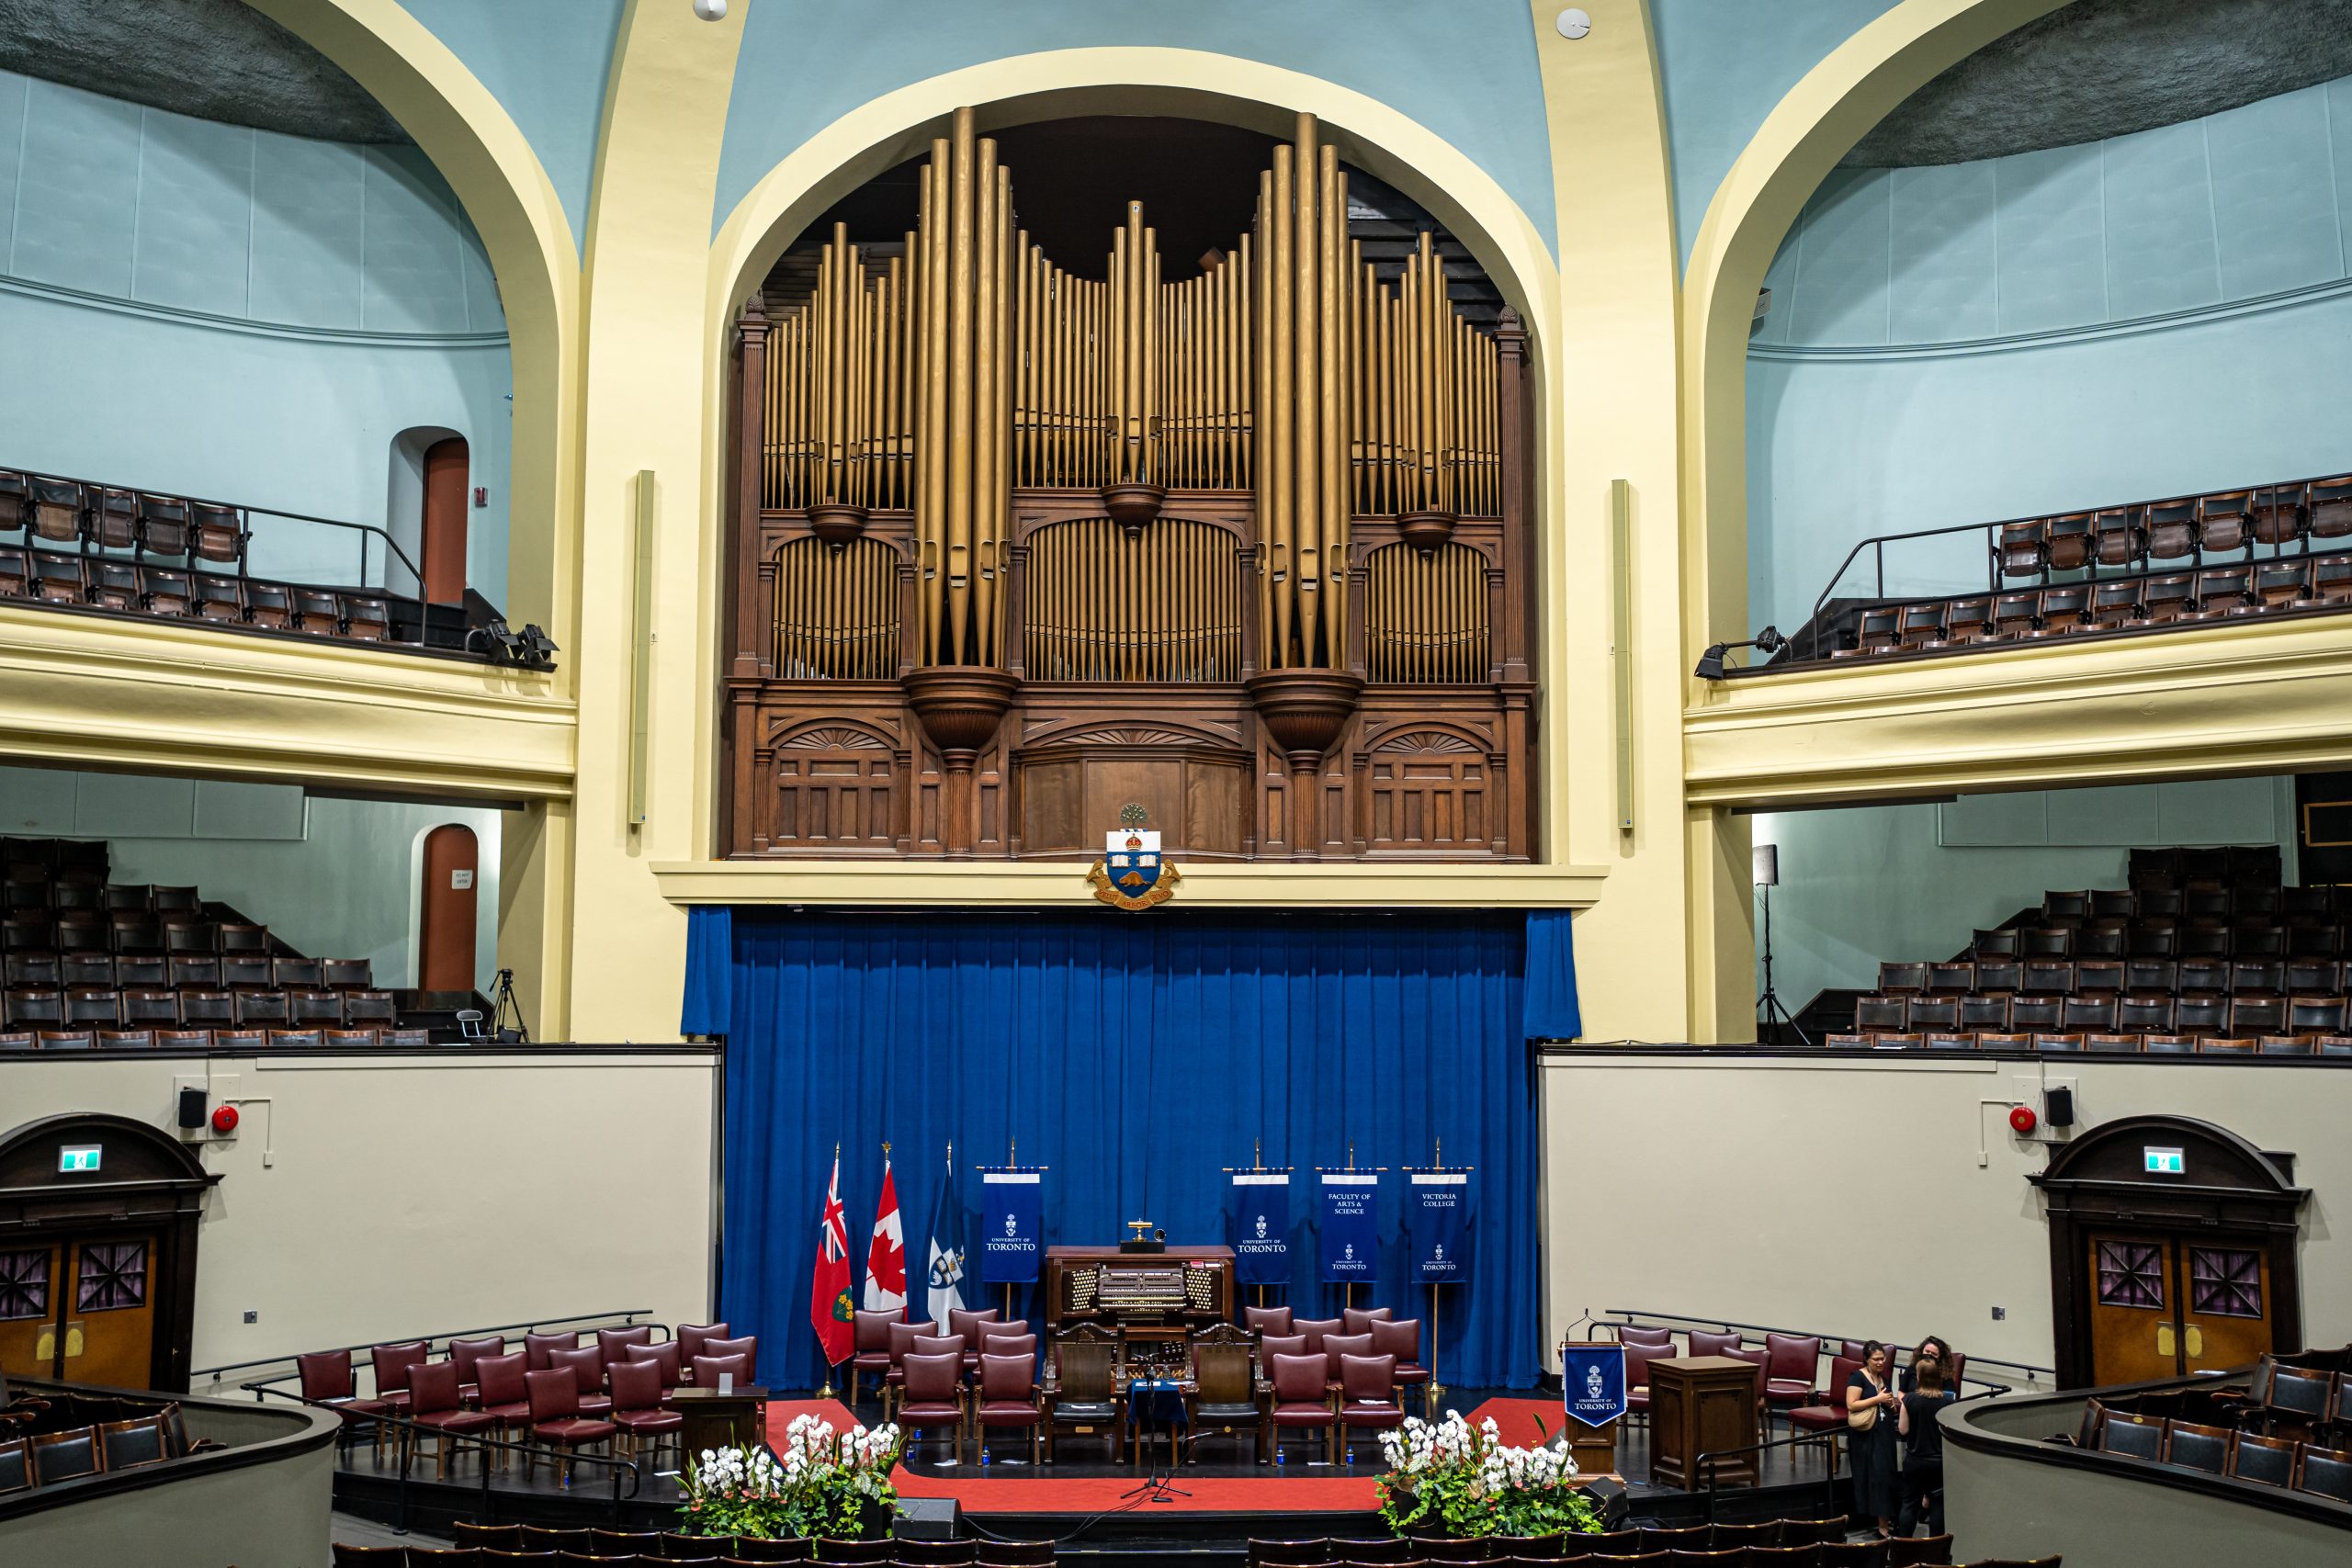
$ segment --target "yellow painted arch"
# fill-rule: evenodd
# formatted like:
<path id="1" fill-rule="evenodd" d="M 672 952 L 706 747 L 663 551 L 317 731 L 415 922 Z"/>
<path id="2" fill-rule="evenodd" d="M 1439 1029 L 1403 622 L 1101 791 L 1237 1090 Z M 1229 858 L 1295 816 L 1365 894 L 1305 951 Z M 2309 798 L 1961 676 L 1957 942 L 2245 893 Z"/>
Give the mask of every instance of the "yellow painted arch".
<path id="1" fill-rule="evenodd" d="M 248 0 L 249 4 L 328 57 L 389 109 L 448 183 L 486 247 L 507 321 L 514 392 L 509 509 L 509 617 L 548 626 L 560 644 L 573 640 L 578 395 L 577 350 L 580 274 L 577 244 L 557 192 L 528 141 L 498 100 L 445 44 L 393 0 Z"/>
<path id="2" fill-rule="evenodd" d="M 2007 33 L 2050 13 L 2069 0 L 1904 0 L 1847 39 L 1785 95 L 1745 148 L 1714 194 L 1694 243 L 1684 285 L 1686 666 L 1708 642 L 1747 637 L 1745 398 L 1747 346 L 1757 296 L 1770 261 L 1806 201 L 1844 154 L 1900 102 L 1944 71 Z"/>

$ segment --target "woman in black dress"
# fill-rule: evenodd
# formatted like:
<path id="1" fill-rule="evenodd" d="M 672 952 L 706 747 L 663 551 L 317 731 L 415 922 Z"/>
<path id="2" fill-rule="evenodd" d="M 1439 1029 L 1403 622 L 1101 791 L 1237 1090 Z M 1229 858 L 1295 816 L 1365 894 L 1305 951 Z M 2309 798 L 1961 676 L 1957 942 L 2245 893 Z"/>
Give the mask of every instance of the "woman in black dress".
<path id="1" fill-rule="evenodd" d="M 1915 1388 L 1902 1395 L 1897 1423 L 1903 1445 L 1898 1534 L 1907 1538 L 1923 1519 L 1931 1537 L 1944 1534 L 1942 1437 L 1937 1413 L 1955 1396 L 1946 1386 L 1943 1358 L 1925 1348 L 1913 1366 Z"/>
<path id="2" fill-rule="evenodd" d="M 1896 1406 L 1901 1396 L 1891 1385 L 1891 1348 L 1874 1340 L 1865 1346 L 1863 1365 L 1850 1375 L 1843 1395 L 1848 1415 L 1854 1512 L 1872 1520 L 1881 1538 L 1889 1537 L 1896 1513 L 1898 1448 Z"/>

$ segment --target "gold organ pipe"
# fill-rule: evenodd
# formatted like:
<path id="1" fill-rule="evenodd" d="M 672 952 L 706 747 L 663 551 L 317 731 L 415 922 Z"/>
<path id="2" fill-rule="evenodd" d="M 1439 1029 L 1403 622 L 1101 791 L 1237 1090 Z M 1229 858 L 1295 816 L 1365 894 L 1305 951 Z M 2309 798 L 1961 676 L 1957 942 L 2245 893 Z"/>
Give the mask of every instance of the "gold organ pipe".
<path id="1" fill-rule="evenodd" d="M 1295 410 L 1293 392 L 1295 367 L 1294 351 L 1293 204 L 1291 148 L 1276 147 L 1273 163 L 1272 243 L 1270 271 L 1270 310 L 1273 332 L 1268 356 L 1272 362 L 1271 404 L 1273 428 L 1270 448 L 1272 462 L 1268 489 L 1272 503 L 1270 525 L 1272 594 L 1274 604 L 1274 641 L 1266 657 L 1270 668 L 1288 668 L 1293 662 L 1290 652 L 1294 618 L 1292 447 Z"/>
<path id="2" fill-rule="evenodd" d="M 952 274 L 947 311 L 948 383 L 946 532 L 943 568 L 947 586 L 947 627 L 940 662 L 959 665 L 967 661 L 971 608 L 974 491 L 969 479 L 973 471 L 976 389 L 974 384 L 976 254 L 975 246 L 977 141 L 973 110 L 958 108 L 954 118 L 949 222 Z"/>
<path id="3" fill-rule="evenodd" d="M 1000 163 L 997 173 L 996 221 L 992 248 L 998 280 L 996 304 L 990 326 L 996 344 L 996 373 L 993 385 L 994 479 L 986 492 L 991 518 L 989 570 L 993 579 L 991 592 L 993 613 L 988 621 L 989 664 L 1000 666 L 1005 662 L 1004 632 L 1010 537 L 1010 493 L 1012 486 L 1012 375 L 1014 349 L 1010 291 L 1016 248 L 1010 170 Z"/>
<path id="4" fill-rule="evenodd" d="M 973 619 L 970 653 L 959 653 L 958 662 L 993 663 L 991 630 L 995 608 L 994 536 L 998 446 L 994 424 L 1001 411 L 996 397 L 1000 341 L 996 327 L 1001 253 L 996 244 L 999 184 L 993 139 L 979 139 L 973 177 L 973 270 L 970 493 L 972 515 L 968 563 Z"/>
<path id="5" fill-rule="evenodd" d="M 1301 664 L 1317 664 L 1322 561 L 1319 491 L 1320 375 L 1318 260 L 1321 243 L 1317 219 L 1320 178 L 1316 121 L 1305 112 L 1297 118 L 1293 166 L 1294 206 L 1288 214 L 1292 250 L 1292 308 L 1296 317 L 1291 344 L 1295 361 L 1291 396 L 1295 405 L 1294 444 L 1290 457 L 1295 497 L 1292 524 L 1295 595 L 1297 603 Z"/>
<path id="6" fill-rule="evenodd" d="M 1343 490 L 1346 432 L 1341 396 L 1342 299 L 1345 281 L 1340 264 L 1345 236 L 1345 188 L 1335 148 L 1326 143 L 1320 151 L 1320 221 L 1317 262 L 1320 421 L 1317 453 L 1321 579 L 1317 589 L 1322 600 L 1326 642 L 1323 656 L 1326 666 L 1337 669 L 1343 663 L 1346 509 Z"/>
<path id="7" fill-rule="evenodd" d="M 944 557 L 947 502 L 948 367 L 948 319 L 951 143 L 934 139 L 930 177 L 924 184 L 924 299 L 921 333 L 923 351 L 922 414 L 916 452 L 922 472 L 922 502 L 918 513 L 919 566 L 923 608 L 922 661 L 934 664 L 940 661 L 945 575 Z"/>

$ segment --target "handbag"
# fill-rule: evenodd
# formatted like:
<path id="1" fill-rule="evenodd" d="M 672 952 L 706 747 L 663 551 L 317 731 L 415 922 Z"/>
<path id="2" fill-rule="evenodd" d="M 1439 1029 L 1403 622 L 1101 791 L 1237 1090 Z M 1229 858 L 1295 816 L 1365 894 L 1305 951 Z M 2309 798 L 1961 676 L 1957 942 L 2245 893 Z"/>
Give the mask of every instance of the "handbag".
<path id="1" fill-rule="evenodd" d="M 1849 1428 L 1856 1432 L 1867 1432 L 1873 1429 L 1882 1413 L 1882 1406 L 1871 1405 L 1864 1408 L 1849 1408 L 1847 1415 Z"/>

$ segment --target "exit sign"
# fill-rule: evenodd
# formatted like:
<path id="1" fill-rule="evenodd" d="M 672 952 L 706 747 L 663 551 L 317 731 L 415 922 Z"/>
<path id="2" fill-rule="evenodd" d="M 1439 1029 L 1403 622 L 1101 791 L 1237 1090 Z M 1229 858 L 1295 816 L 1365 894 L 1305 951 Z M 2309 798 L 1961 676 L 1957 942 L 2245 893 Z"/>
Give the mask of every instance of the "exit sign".
<path id="1" fill-rule="evenodd" d="M 2185 1173 L 2184 1151 L 2179 1148 L 2166 1148 L 2149 1146 L 2143 1148 L 2145 1171 L 2152 1174 L 2179 1176 Z"/>
<path id="2" fill-rule="evenodd" d="M 59 1172 L 65 1174 L 98 1172 L 101 1168 L 102 1145 L 62 1145 L 59 1154 Z"/>

